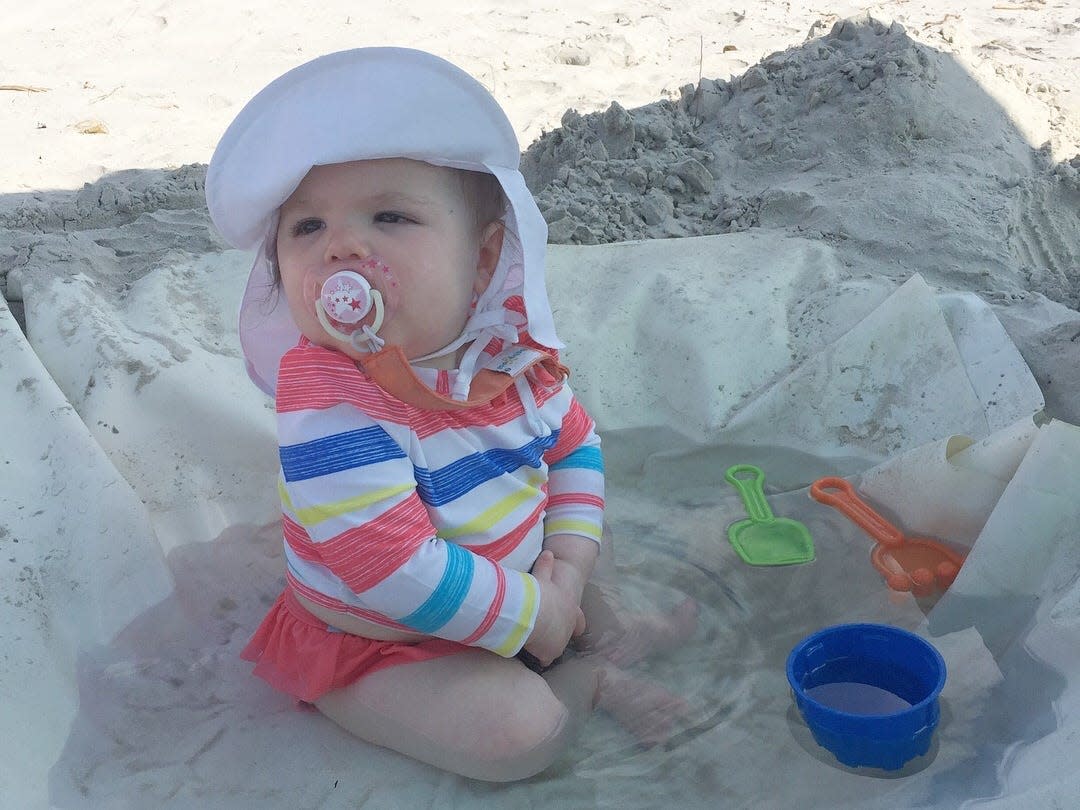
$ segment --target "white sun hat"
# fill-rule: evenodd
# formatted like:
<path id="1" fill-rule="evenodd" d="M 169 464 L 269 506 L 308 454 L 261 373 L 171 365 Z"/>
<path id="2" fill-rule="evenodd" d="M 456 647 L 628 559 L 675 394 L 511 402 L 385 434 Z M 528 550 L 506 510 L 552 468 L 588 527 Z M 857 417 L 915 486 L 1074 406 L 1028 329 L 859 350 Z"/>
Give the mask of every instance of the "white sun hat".
<path id="1" fill-rule="evenodd" d="M 479 82 L 444 59 L 413 49 L 382 47 L 342 51 L 317 58 L 280 76 L 248 102 L 225 132 L 208 166 L 205 190 L 210 216 L 223 237 L 236 248 L 257 251 L 241 304 L 238 327 L 249 375 L 260 388 L 273 396 L 281 355 L 297 344 L 300 334 L 273 279 L 272 260 L 278 210 L 313 166 L 368 159 L 403 157 L 448 167 L 487 172 L 497 177 L 508 201 L 504 246 L 494 277 L 476 307 L 481 324 L 515 292 L 525 299 L 528 336 L 543 346 L 560 349 L 543 279 L 547 226 L 519 170 L 520 149 L 511 124 L 497 102 Z M 484 336 L 485 330 L 465 325 L 470 339 Z M 506 338 L 507 329 L 486 333 Z"/>

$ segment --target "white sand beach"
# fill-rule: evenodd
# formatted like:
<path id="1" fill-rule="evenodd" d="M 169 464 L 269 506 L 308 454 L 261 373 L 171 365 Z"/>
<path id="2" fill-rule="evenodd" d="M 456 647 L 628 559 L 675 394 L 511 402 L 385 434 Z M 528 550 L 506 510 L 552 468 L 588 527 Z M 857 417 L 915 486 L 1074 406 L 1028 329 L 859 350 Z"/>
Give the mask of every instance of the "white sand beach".
<path id="1" fill-rule="evenodd" d="M 1080 506 L 1080 171 L 1080 8 L 1058 0 L 836 2 L 526 3 L 322 3 L 316 9 L 266 2 L 42 3 L 7 10 L 0 29 L 0 404 L 3 410 L 0 504 L 0 794 L 15 807 L 302 807 L 659 806 L 1066 806 L 1080 785 L 1072 751 L 1080 728 Z M 696 638 L 649 671 L 687 695 L 695 721 L 661 750 L 639 751 L 606 717 L 595 718 L 566 762 L 521 786 L 479 786 L 360 743 L 267 689 L 236 656 L 282 578 L 272 406 L 246 378 L 233 323 L 250 257 L 229 249 L 210 224 L 203 197 L 204 167 L 225 127 L 255 92 L 286 70 L 327 52 L 372 44 L 428 49 L 474 74 L 503 105 L 520 138 L 523 171 L 549 224 L 548 286 L 575 387 L 602 429 L 610 481 L 608 509 L 630 595 L 665 605 L 689 593 L 704 607 Z M 950 668 L 934 749 L 895 775 L 844 768 L 814 743 L 791 705 L 783 659 L 796 640 L 827 624 L 853 620 L 897 623 L 933 640 Z M 848 475 L 898 522 L 970 553 L 955 586 L 934 606 L 888 591 L 867 561 L 867 538 L 805 493 L 822 475 Z M 723 533 L 744 512 L 722 471 L 740 460 L 765 468 L 773 510 L 807 523 L 818 547 L 815 563 L 772 570 L 742 565 Z"/>

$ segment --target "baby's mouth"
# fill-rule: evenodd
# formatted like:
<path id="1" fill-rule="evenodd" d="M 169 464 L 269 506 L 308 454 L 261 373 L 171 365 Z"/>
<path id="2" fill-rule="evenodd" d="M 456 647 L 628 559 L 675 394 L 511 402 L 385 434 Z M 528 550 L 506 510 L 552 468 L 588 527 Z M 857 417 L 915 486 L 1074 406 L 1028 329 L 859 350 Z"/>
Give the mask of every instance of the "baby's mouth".
<path id="1" fill-rule="evenodd" d="M 334 272 L 319 285 L 313 303 L 318 320 L 328 334 L 337 340 L 348 343 L 359 351 L 376 351 L 382 347 L 383 341 L 377 334 L 385 318 L 385 304 L 382 293 L 372 285 L 368 277 L 389 278 L 389 269 L 380 260 L 366 259 L 355 268 L 347 268 Z"/>

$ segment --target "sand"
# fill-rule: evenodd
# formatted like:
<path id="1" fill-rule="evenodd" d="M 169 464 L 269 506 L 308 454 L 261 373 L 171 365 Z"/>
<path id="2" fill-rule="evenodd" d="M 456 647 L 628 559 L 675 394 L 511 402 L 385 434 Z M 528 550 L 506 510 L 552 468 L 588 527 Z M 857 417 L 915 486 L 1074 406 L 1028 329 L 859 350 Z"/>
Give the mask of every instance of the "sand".
<path id="1" fill-rule="evenodd" d="M 898 280 L 918 271 L 943 288 L 975 291 L 994 303 L 1044 388 L 1051 413 L 1078 422 L 1077 364 L 1071 361 L 1079 302 L 1080 119 L 1077 16 L 1067 3 L 956 4 L 899 2 L 864 7 L 842 3 L 826 8 L 765 2 L 752 9 L 693 2 L 667 8 L 640 2 L 589 10 L 479 4 L 463 10 L 427 3 L 406 11 L 387 4 L 369 5 L 363 13 L 332 3 L 301 27 L 270 3 L 228 7 L 184 2 L 111 10 L 48 3 L 14 11 L 5 22 L 9 44 L 3 57 L 5 121 L 0 141 L 5 168 L 0 175 L 0 288 L 19 313 L 22 277 L 39 273 L 40 246 L 82 231 L 130 225 L 144 211 L 181 210 L 200 217 L 201 169 L 222 131 L 243 103 L 269 78 L 321 52 L 363 44 L 407 44 L 447 56 L 480 78 L 504 104 L 525 150 L 523 168 L 549 222 L 552 242 L 582 244 L 767 228 L 817 239 L 836 247 L 852 269 Z M 127 227 L 121 238 L 160 249 L 160 228 Z M 172 247 L 196 253 L 216 239 L 200 227 L 191 244 L 177 234 Z"/>
<path id="2" fill-rule="evenodd" d="M 775 379 L 801 391 L 798 374 L 918 273 L 917 297 L 975 294 L 1018 348 L 1045 403 L 1045 416 L 1080 425 L 1080 10 L 1053 0 L 995 3 L 900 0 L 872 5 L 639 1 L 578 5 L 326 3 L 311 13 L 279 2 L 72 5 L 55 0 L 10 9 L 0 25 L 0 288 L 31 349 L 0 368 L 15 375 L 3 405 L 10 432 L 4 466 L 33 462 L 25 477 L 30 496 L 2 502 L 0 545 L 12 573 L 5 611 L 15 635 L 56 651 L 40 692 L 53 704 L 10 715 L 24 734 L 18 761 L 38 776 L 52 772 L 51 801 L 60 807 L 131 801 L 140 789 L 164 806 L 196 806 L 201 789 L 216 802 L 236 789 L 218 746 L 216 767 L 199 760 L 219 740 L 240 760 L 269 729 L 249 719 L 252 685 L 232 654 L 278 576 L 271 487 L 271 414 L 243 378 L 230 321 L 247 260 L 228 250 L 209 222 L 201 192 L 208 159 L 223 129 L 252 94 L 285 70 L 332 49 L 389 43 L 430 49 L 473 73 L 500 99 L 519 134 L 524 172 L 550 227 L 551 243 L 574 247 L 650 239 L 587 270 L 570 247 L 552 253 L 552 289 L 556 314 L 604 312 L 611 292 L 633 283 L 613 276 L 629 255 L 636 271 L 669 270 L 656 288 L 681 294 L 680 268 L 693 268 L 685 287 L 709 292 L 672 311 L 678 317 L 650 337 L 664 345 L 711 346 L 735 327 L 709 323 L 710 306 L 724 308 L 724 281 L 747 314 L 747 329 L 761 328 L 763 312 L 784 323 L 755 384 L 697 375 L 722 392 L 690 417 L 672 403 L 663 421 L 694 436 L 737 437 L 743 400 L 761 402 L 766 416 L 784 387 L 765 390 Z M 669 552 L 631 551 L 628 570 L 660 570 L 641 590 L 661 595 L 739 592 L 738 608 L 718 608 L 704 639 L 730 657 L 751 645 L 740 672 L 775 662 L 746 627 L 725 635 L 733 620 L 771 633 L 754 608 L 821 585 L 813 573 L 761 592 L 758 580 L 717 581 L 709 565 L 689 572 Z M 964 733 L 1039 741 L 1050 702 L 988 730 L 966 720 L 996 687 L 986 672 L 1017 670 L 1050 683 L 1040 694 L 1055 696 L 1054 678 L 1021 658 L 998 656 L 949 693 L 957 721 L 943 741 L 942 776 L 929 767 L 904 799 L 963 795 L 964 784 L 999 790 L 985 770 L 991 757 L 963 767 Z M 47 511 L 30 562 L 24 506 L 65 490 L 123 509 L 100 537 L 127 537 L 120 546 L 82 542 L 88 517 Z M 624 768 L 608 728 L 586 740 L 581 776 L 602 775 L 606 799 L 645 799 L 664 779 L 637 795 L 634 778 L 665 760 L 635 760 Z M 390 796 L 402 804 L 454 797 L 447 806 L 498 801 L 498 794 L 416 779 L 416 771 L 389 759 L 370 801 Z M 691 538 L 700 531 L 680 517 L 686 501 L 656 502 L 616 489 L 612 512 L 650 537 L 671 527 Z M 907 443 L 850 436 L 854 468 L 844 468 L 841 441 L 831 462 L 838 473 L 865 469 L 931 439 L 959 423 L 922 423 Z M 735 673 L 714 671 L 715 647 L 701 646 L 680 663 L 698 694 L 735 686 L 734 706 L 756 706 Z M 658 410 L 630 394 L 582 382 L 608 425 L 636 427 Z M 139 646 L 177 599 L 220 646 L 208 650 L 197 632 Z M 282 779 L 280 806 L 336 804 L 309 783 Z M 139 558 L 140 581 L 93 578 L 102 560 Z M 950 660 L 989 661 L 987 650 L 961 633 L 949 638 Z M 215 702 L 243 707 L 237 737 L 220 730 Z M 1077 593 L 1052 608 L 1054 627 L 1077 627 Z M 862 794 L 858 780 L 821 784 L 837 806 Z M 963 425 L 979 439 L 993 400 L 974 401 Z M 219 382 L 228 407 L 188 397 L 210 375 Z M 4 679 L 27 678 L 17 640 L 4 650 Z M 663 458 L 651 459 L 642 480 L 661 494 L 670 478 Z M 613 316 L 602 321 L 617 347 L 640 336 Z M 878 591 L 844 568 L 852 605 Z M 590 794 L 581 779 L 552 789 L 583 803 Z M 179 724 L 177 752 L 155 706 L 167 707 Z M 710 784 L 690 759 L 675 761 L 689 784 Z M 612 465 L 623 471 L 638 462 L 612 441 Z M 727 794 L 734 805 L 753 802 L 753 780 Z M 295 729 L 296 715 L 279 709 L 270 729 Z M 311 748 L 334 740 L 309 729 L 299 732 Z M 206 414 L 188 411 L 170 421 L 170 406 L 207 405 Z M 781 745 L 771 755 L 812 752 L 813 744 Z M 202 594 L 236 588 L 232 606 Z M 956 404 L 937 391 L 936 419 Z M 898 799 L 882 786 L 873 794 L 883 807 Z M 729 738 L 732 785 L 740 748 Z M 146 611 L 174 583 L 174 600 Z M 257 585 L 228 567 L 241 559 Z M 917 611 L 901 612 L 899 623 L 916 626 Z M 773 636 L 778 647 L 792 641 L 790 629 Z M 796 604 L 783 609 L 790 621 L 801 618 Z"/>

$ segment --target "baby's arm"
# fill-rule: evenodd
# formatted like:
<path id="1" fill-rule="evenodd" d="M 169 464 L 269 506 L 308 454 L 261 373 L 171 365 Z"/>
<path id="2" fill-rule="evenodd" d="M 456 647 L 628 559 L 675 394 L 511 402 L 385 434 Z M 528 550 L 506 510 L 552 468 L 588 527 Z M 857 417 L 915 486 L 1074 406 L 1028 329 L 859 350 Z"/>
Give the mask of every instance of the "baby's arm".
<path id="1" fill-rule="evenodd" d="M 445 638 L 510 656 L 517 653 L 534 628 L 541 591 L 534 576 L 510 569 L 438 537 L 411 478 L 412 465 L 389 435 L 378 425 L 374 425 L 282 447 L 282 496 L 289 561 L 295 577 L 313 590 L 345 603 L 350 613 L 381 624 Z M 319 456 L 326 460 L 315 470 L 327 470 L 314 481 L 302 468 Z M 350 464 L 356 457 L 365 459 L 360 467 L 330 471 L 329 463 Z"/>
<path id="2" fill-rule="evenodd" d="M 579 605 L 582 591 L 592 572 L 599 550 L 603 525 L 604 491 L 603 463 L 599 438 L 595 432 L 593 423 L 579 403 L 574 399 L 560 429 L 559 442 L 544 456 L 549 464 L 549 497 L 545 520 L 544 548 L 553 552 L 555 559 L 554 580 L 573 594 Z"/>
<path id="3" fill-rule="evenodd" d="M 541 592 L 540 606 L 534 628 L 523 648 L 530 653 L 545 667 L 565 651 L 571 637 L 582 634 L 585 629 L 585 618 L 580 606 L 580 594 L 575 594 L 565 585 L 555 579 L 554 570 L 557 563 L 551 551 L 545 550 L 538 558 L 532 569 L 532 574 L 536 579 Z"/>
<path id="4" fill-rule="evenodd" d="M 310 363 L 301 353 L 285 355 L 278 383 L 278 425 L 283 478 L 281 489 L 290 580 L 303 596 L 329 607 L 390 627 L 412 630 L 487 649 L 508 657 L 517 653 L 533 632 L 542 593 L 535 576 L 506 567 L 439 537 L 418 491 L 431 483 L 417 472 L 406 450 L 414 439 L 397 402 L 389 402 L 374 386 L 355 383 L 355 368 L 335 379 L 332 353 L 324 351 Z"/>
<path id="5" fill-rule="evenodd" d="M 595 542 L 577 535 L 549 535 L 544 542 L 544 548 L 553 554 L 553 570 L 552 577 L 555 583 L 572 597 L 575 605 L 580 605 L 583 591 L 592 573 L 599 551 L 599 546 Z"/>

